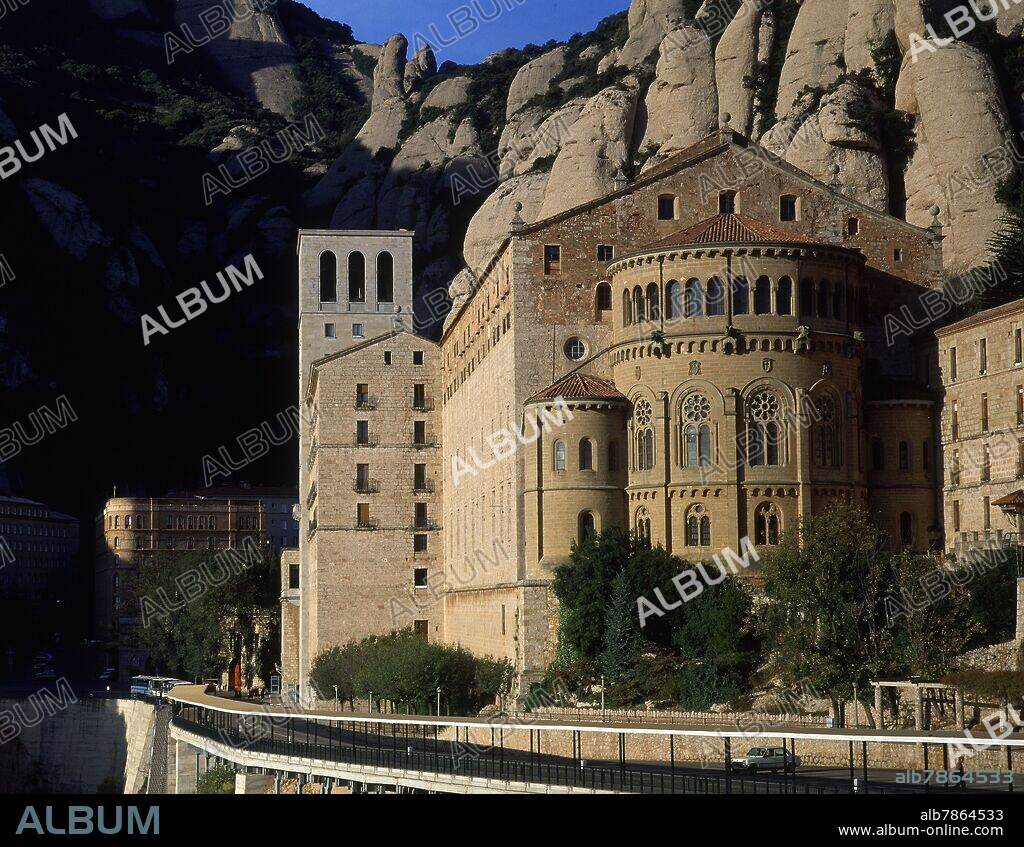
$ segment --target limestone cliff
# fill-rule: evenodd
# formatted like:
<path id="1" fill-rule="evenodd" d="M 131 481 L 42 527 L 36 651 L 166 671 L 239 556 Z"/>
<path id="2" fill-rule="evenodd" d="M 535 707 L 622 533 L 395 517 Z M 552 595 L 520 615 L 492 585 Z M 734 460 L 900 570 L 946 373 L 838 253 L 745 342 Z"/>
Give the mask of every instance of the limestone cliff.
<path id="1" fill-rule="evenodd" d="M 955 191 L 957 168 L 983 166 L 986 152 L 1013 144 L 1013 115 L 1008 114 L 1005 69 L 981 47 L 961 42 L 911 57 L 915 35 L 928 39 L 928 24 L 940 31 L 946 5 L 934 0 L 632 0 L 627 11 L 604 22 L 592 33 L 559 43 L 496 54 L 479 67 L 434 69 L 433 57 L 417 53 L 415 74 L 405 68 L 404 38 L 397 36 L 385 45 L 375 78 L 374 113 L 355 143 L 311 194 L 318 204 L 331 206 L 333 222 L 430 227 L 419 243 L 430 283 L 455 276 L 457 259 L 437 254 L 442 238 L 464 238 L 463 260 L 471 266 L 481 264 L 502 241 L 517 203 L 527 223 L 611 191 L 616 179 L 653 166 L 715 130 L 723 113 L 730 113 L 732 126 L 827 183 L 836 177 L 841 191 L 859 201 L 927 226 L 933 204 L 949 230 L 945 256 L 950 270 L 973 265 L 986 259 L 988 240 L 1004 210 L 994 198 L 994 183 Z M 1023 6 L 1013 6 L 993 27 L 1000 49 L 1019 49 Z M 388 167 L 352 169 L 352 163 L 386 149 L 395 153 Z M 467 173 L 473 188 L 451 203 L 451 173 Z M 426 217 L 417 191 L 445 207 Z M 485 96 L 498 101 L 495 109 L 480 103 Z"/>

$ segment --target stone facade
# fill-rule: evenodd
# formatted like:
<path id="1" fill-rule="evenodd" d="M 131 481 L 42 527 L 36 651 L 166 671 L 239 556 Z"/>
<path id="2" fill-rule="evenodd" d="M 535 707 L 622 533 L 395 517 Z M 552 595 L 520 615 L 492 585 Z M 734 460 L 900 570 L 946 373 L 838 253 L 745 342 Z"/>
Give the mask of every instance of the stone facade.
<path id="1" fill-rule="evenodd" d="M 1024 526 L 1019 508 L 1002 509 L 995 502 L 1024 488 L 1024 299 L 977 314 L 936 331 L 937 358 L 943 396 L 941 428 L 944 516 L 947 549 L 960 552 L 975 546 L 996 545 L 1019 539 Z"/>
<path id="2" fill-rule="evenodd" d="M 301 570 L 299 549 L 295 547 L 281 550 L 281 595 L 280 599 L 281 611 L 281 651 L 280 668 L 282 693 L 286 695 L 297 692 L 299 677 L 299 595 Z"/>
<path id="3" fill-rule="evenodd" d="M 307 515 L 303 536 L 310 564 L 302 576 L 302 634 L 314 657 L 325 648 L 394 629 L 411 627 L 432 640 L 442 638 L 440 606 L 430 600 L 441 579 L 439 414 L 435 408 L 440 386 L 437 344 L 401 330 L 315 361 L 306 401 L 313 443 L 305 463 L 309 479 L 303 506 Z"/>
<path id="4" fill-rule="evenodd" d="M 438 440 L 429 457 L 441 519 L 430 538 L 429 574 L 441 574 L 428 604 L 429 636 L 514 662 L 523 683 L 538 678 L 552 658 L 557 636 L 557 604 L 549 588 L 553 573 L 582 536 L 618 524 L 687 559 L 701 559 L 748 538 L 756 545 L 769 544 L 832 501 L 859 502 L 871 508 L 889 544 L 924 552 L 943 547 L 943 518 L 938 486 L 944 464 L 937 425 L 942 398 L 919 368 L 922 352 L 904 339 L 884 338 L 885 317 L 942 285 L 942 228 L 919 228 L 852 200 L 725 128 L 605 197 L 527 226 L 515 212 L 505 241 L 485 266 L 461 273 L 450 289 L 453 304 L 438 348 L 402 331 L 333 357 L 320 338 L 324 317 L 309 300 L 317 271 L 316 253 L 335 239 L 349 250 L 370 250 L 406 233 L 316 233 L 317 243 L 300 238 L 302 393 L 311 403 L 314 426 L 337 434 L 337 447 L 301 452 L 302 491 L 316 496 L 315 532 L 303 541 L 299 668 L 306 675 L 312 656 L 331 643 L 393 628 L 390 602 L 409 588 L 408 539 L 400 532 L 357 532 L 353 492 L 352 394 L 358 384 L 385 401 L 374 414 L 373 430 L 391 433 L 390 449 L 369 448 L 385 462 L 389 481 L 407 475 L 408 382 L 419 377 L 381 367 L 384 350 L 423 348 L 436 409 L 427 411 L 426 426 Z M 370 496 L 371 514 L 405 513 L 412 501 L 400 483 Z"/>
<path id="5" fill-rule="evenodd" d="M 299 293 L 299 357 L 298 396 L 300 408 L 306 409 L 307 391 L 315 362 L 412 323 L 412 232 L 301 230 L 298 237 Z M 300 686 L 304 687 L 311 662 L 321 647 L 316 635 L 317 584 L 308 533 L 310 510 L 303 504 L 299 544 L 301 565 L 299 658 Z M 302 415 L 299 436 L 299 490 L 304 498 L 311 489 L 311 470 L 308 461 L 312 444 L 310 416 Z"/>

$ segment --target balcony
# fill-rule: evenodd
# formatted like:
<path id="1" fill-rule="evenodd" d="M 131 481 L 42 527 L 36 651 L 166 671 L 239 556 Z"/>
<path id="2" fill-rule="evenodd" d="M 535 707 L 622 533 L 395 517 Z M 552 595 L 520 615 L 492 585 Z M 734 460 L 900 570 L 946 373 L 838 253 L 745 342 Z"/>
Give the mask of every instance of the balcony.
<path id="1" fill-rule="evenodd" d="M 431 520 L 425 521 L 414 521 L 413 527 L 410 527 L 410 531 L 415 532 L 439 531 L 441 528 L 439 524 Z"/>
<path id="2" fill-rule="evenodd" d="M 432 433 L 426 433 L 419 439 L 414 436 L 412 446 L 416 449 L 422 449 L 435 448 L 440 446 L 436 436 Z"/>
<path id="3" fill-rule="evenodd" d="M 422 480 L 414 483 L 413 490 L 414 494 L 429 494 L 434 492 L 435 488 L 432 480 Z"/>
<path id="4" fill-rule="evenodd" d="M 363 519 L 357 519 L 355 530 L 362 531 L 374 531 L 379 529 L 379 521 L 374 518 L 367 518 Z"/>
<path id="5" fill-rule="evenodd" d="M 433 399 L 424 397 L 425 398 L 414 398 L 412 406 L 413 410 L 419 412 L 428 412 L 433 411 L 435 407 Z"/>
<path id="6" fill-rule="evenodd" d="M 364 479 L 366 480 L 356 480 L 353 484 L 353 490 L 355 493 L 366 494 L 377 494 L 380 490 L 380 483 L 376 480 Z"/>
<path id="7" fill-rule="evenodd" d="M 360 411 L 372 411 L 378 409 L 378 400 L 375 398 L 367 396 L 357 397 L 354 404 L 354 409 Z"/>
<path id="8" fill-rule="evenodd" d="M 317 530 L 318 524 L 317 517 L 315 514 L 309 519 L 309 524 L 307 530 L 307 539 L 311 538 L 315 534 Z"/>
<path id="9" fill-rule="evenodd" d="M 362 440 L 358 435 L 354 437 L 353 446 L 358 447 L 375 447 L 379 446 L 380 442 L 379 436 L 375 434 L 368 434 Z"/>

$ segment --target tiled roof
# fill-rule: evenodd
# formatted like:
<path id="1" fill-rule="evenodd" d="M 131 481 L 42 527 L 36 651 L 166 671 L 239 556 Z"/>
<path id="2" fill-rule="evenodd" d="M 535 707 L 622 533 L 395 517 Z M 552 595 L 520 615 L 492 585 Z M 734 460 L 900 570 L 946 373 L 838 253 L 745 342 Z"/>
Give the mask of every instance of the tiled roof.
<path id="1" fill-rule="evenodd" d="M 613 384 L 607 381 L 580 373 L 574 372 L 560 379 L 550 386 L 529 399 L 528 403 L 547 400 L 554 400 L 561 397 L 567 400 L 613 400 L 622 401 L 626 400 L 625 396 L 615 388 Z"/>
<path id="2" fill-rule="evenodd" d="M 645 246 L 651 248 L 657 248 L 703 244 L 744 243 L 790 243 L 817 244 L 822 243 L 802 234 L 777 227 L 748 216 L 736 213 L 718 215 Z"/>
<path id="3" fill-rule="evenodd" d="M 998 507 L 1024 506 L 1024 490 L 1018 490 L 1006 496 L 993 501 L 992 505 Z"/>

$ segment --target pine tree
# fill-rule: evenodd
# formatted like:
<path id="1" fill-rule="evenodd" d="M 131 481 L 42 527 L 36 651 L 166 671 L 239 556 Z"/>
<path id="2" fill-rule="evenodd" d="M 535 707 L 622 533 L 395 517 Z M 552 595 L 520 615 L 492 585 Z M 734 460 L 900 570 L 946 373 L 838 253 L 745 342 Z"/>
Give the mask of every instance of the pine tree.
<path id="1" fill-rule="evenodd" d="M 639 633 L 636 598 L 632 596 L 625 573 L 620 571 L 613 579 L 611 596 L 606 617 L 605 638 L 605 648 L 602 658 L 602 668 L 606 677 L 610 680 L 619 679 L 628 672 L 641 651 L 642 641 Z"/>

